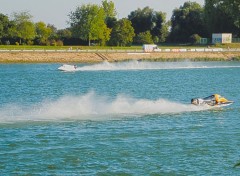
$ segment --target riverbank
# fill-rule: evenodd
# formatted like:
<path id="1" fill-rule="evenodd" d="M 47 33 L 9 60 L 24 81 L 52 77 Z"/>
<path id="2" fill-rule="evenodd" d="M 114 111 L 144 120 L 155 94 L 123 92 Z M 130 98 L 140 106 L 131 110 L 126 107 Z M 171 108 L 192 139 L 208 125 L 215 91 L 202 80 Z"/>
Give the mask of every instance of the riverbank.
<path id="1" fill-rule="evenodd" d="M 240 52 L 159 52 L 153 53 L 131 52 L 120 52 L 122 53 L 114 52 L 109 53 L 107 52 L 97 52 L 99 53 L 89 52 L 84 53 L 76 52 L 45 52 L 47 51 L 41 52 L 19 52 L 14 51 L 10 52 L 0 52 L 0 63 L 93 63 L 105 61 L 114 62 L 118 61 L 135 60 L 163 61 L 172 61 L 183 60 L 188 59 L 194 61 L 221 61 L 236 60 L 240 60 Z"/>

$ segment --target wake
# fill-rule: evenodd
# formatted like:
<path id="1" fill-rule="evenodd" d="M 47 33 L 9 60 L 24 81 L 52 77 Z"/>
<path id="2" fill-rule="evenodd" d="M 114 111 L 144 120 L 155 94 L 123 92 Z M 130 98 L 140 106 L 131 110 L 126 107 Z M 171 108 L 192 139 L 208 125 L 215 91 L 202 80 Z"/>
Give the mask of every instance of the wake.
<path id="1" fill-rule="evenodd" d="M 173 114 L 177 113 L 197 111 L 206 110 L 206 107 L 199 107 L 189 104 L 184 104 L 171 101 L 163 99 L 154 100 L 144 99 L 138 99 L 134 98 L 124 95 L 119 95 L 116 97 L 114 99 L 106 96 L 99 96 L 94 92 L 90 92 L 84 95 L 74 96 L 64 96 L 56 100 L 52 101 L 48 101 L 46 100 L 40 103 L 28 106 L 23 106 L 15 104 L 10 104 L 3 106 L 0 110 L 0 123 L 8 122 L 27 121 L 41 121 L 48 120 L 52 121 L 57 120 L 65 120 L 69 119 L 84 120 L 100 120 L 112 118 L 120 118 L 128 116 L 136 115 L 141 116 L 155 114 Z"/>
<path id="2" fill-rule="evenodd" d="M 79 67 L 74 71 L 109 71 L 128 70 L 151 70 L 170 69 L 203 69 L 222 68 L 239 68 L 240 66 L 240 65 L 233 65 L 228 63 L 224 63 L 226 65 L 223 65 L 223 63 L 219 63 L 214 62 L 210 64 L 209 62 L 191 62 L 187 61 L 183 62 L 152 62 L 140 61 L 134 60 L 136 61 L 122 62 L 114 63 L 110 63 L 106 61 L 102 62 L 102 63 L 85 66 Z"/>

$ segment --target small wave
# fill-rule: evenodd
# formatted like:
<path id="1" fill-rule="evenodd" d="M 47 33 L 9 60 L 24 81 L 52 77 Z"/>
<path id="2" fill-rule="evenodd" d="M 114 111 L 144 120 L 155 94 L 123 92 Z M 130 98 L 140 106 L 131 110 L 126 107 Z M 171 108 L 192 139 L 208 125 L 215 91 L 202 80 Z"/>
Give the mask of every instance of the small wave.
<path id="1" fill-rule="evenodd" d="M 188 104 L 184 104 L 171 101 L 163 99 L 154 100 L 144 99 L 138 99 L 134 98 L 124 95 L 119 95 L 113 99 L 109 97 L 97 95 L 95 92 L 90 92 L 83 95 L 75 96 L 64 96 L 56 100 L 52 101 L 48 101 L 46 100 L 40 103 L 36 104 L 26 107 L 20 105 L 14 104 L 10 104 L 6 105 L 0 109 L 0 123 L 3 122 L 29 121 L 54 120 L 78 119 L 81 120 L 101 120 L 107 117 L 115 117 L 120 118 L 124 116 L 138 115 L 141 116 L 151 114 L 157 114 L 178 113 L 196 111 L 205 110 L 207 107 L 198 107 Z"/>
<path id="2" fill-rule="evenodd" d="M 221 68 L 239 68 L 240 66 L 238 65 L 212 65 L 208 63 L 200 62 L 187 62 L 189 61 L 183 62 L 149 62 L 141 61 L 133 60 L 135 61 L 124 62 L 110 63 L 106 61 L 102 62 L 103 63 L 96 64 L 80 67 L 77 68 L 76 71 L 109 71 L 128 70 L 150 70 L 169 69 L 202 69 Z"/>

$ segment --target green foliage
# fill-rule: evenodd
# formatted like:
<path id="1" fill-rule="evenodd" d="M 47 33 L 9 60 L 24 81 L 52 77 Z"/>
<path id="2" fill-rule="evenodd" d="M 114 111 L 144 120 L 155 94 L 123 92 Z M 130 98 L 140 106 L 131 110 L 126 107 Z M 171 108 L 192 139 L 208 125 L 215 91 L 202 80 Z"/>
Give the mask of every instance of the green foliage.
<path id="1" fill-rule="evenodd" d="M 104 0 L 102 2 L 102 6 L 104 10 L 106 18 L 112 18 L 116 17 L 117 14 L 114 3 L 112 1 Z"/>
<path id="2" fill-rule="evenodd" d="M 68 39 L 72 37 L 72 34 L 70 30 L 68 29 L 60 29 L 62 30 L 58 30 L 57 33 L 57 34 L 60 39 L 64 39 L 64 38 Z"/>
<path id="3" fill-rule="evenodd" d="M 32 17 L 34 17 L 27 11 L 23 11 L 18 13 L 16 12 L 14 12 L 13 15 L 14 21 L 18 24 L 20 24 L 27 21 L 32 21 Z"/>
<path id="4" fill-rule="evenodd" d="M 88 40 L 89 42 L 89 47 L 90 45 L 90 41 L 93 40 L 98 40 L 102 43 L 103 43 L 109 40 L 110 36 L 110 29 L 106 27 L 105 20 L 105 13 L 103 8 L 97 5 L 93 5 L 90 4 L 86 5 L 82 5 L 81 7 L 77 7 L 75 11 L 70 13 L 69 18 L 70 16 L 70 23 L 73 36 L 77 37 L 83 40 Z"/>
<path id="5" fill-rule="evenodd" d="M 73 36 L 77 37 L 83 40 L 87 40 L 89 41 L 89 45 L 90 47 L 91 40 L 99 40 L 102 44 L 109 40 L 110 38 L 110 34 L 111 30 L 106 26 L 105 21 L 105 13 L 103 8 L 99 6 L 90 4 L 86 5 L 82 5 L 81 7 L 77 7 L 77 9 L 69 15 L 70 17 L 70 23 Z"/>
<path id="6" fill-rule="evenodd" d="M 190 2 L 185 2 L 183 6 L 182 5 L 179 9 L 175 9 L 171 18 L 171 27 L 170 38 L 169 38 L 171 42 L 181 42 L 185 43 L 188 42 L 189 37 L 194 34 L 198 34 L 202 36 L 206 36 L 206 30 L 205 28 L 203 8 L 198 3 L 188 1 Z"/>
<path id="7" fill-rule="evenodd" d="M 9 16 L 3 15 L 5 14 L 0 14 L 0 39 L 4 37 L 10 38 L 15 36 L 14 35 L 14 34 L 16 30 L 16 23 L 15 25 L 14 21 L 10 21 L 8 17 Z"/>
<path id="8" fill-rule="evenodd" d="M 145 32 L 139 33 L 136 37 L 135 41 L 136 43 L 141 45 L 144 44 L 152 44 L 153 42 L 152 36 L 150 32 L 151 31 L 147 31 Z"/>
<path id="9" fill-rule="evenodd" d="M 106 24 L 108 28 L 112 29 L 114 25 L 115 22 L 117 21 L 116 16 L 117 14 L 114 3 L 112 1 L 104 0 L 102 2 L 102 6 L 104 10 L 105 14 L 105 24 Z"/>
<path id="10" fill-rule="evenodd" d="M 8 17 L 6 15 L 0 14 L 0 38 L 5 37 L 8 29 L 9 21 Z"/>
<path id="11" fill-rule="evenodd" d="M 47 25 L 43 22 L 39 22 L 35 24 L 32 21 L 32 15 L 25 11 L 17 13 L 13 13 L 11 20 L 5 15 L 0 13 L 0 44 L 14 44 L 19 45 L 26 44 L 30 45 L 34 44 L 62 46 L 64 41 L 68 44 L 76 44 L 79 40 L 83 44 L 94 42 L 98 46 L 108 44 L 112 46 L 127 46 L 133 43 L 139 44 L 148 43 L 162 43 L 167 41 L 177 43 L 190 43 L 194 44 L 198 43 L 200 36 L 210 38 L 212 33 L 233 33 L 233 37 L 240 36 L 240 0 L 205 0 L 204 8 L 195 2 L 188 1 L 178 8 L 174 10 L 171 18 L 171 22 L 166 22 L 166 13 L 155 11 L 148 7 L 141 9 L 139 8 L 128 15 L 128 19 L 123 19 L 119 20 L 116 18 L 117 12 L 113 1 L 109 0 L 102 0 L 102 5 L 88 4 L 82 5 L 78 7 L 74 11 L 69 13 L 69 22 L 70 28 L 58 30 L 52 25 Z M 170 26 L 172 31 L 169 32 Z M 135 37 L 133 42 L 134 35 Z"/>
<path id="12" fill-rule="evenodd" d="M 117 21 L 112 30 L 111 37 L 109 44 L 115 46 L 126 46 L 131 44 L 135 35 L 134 30 L 131 24 L 131 23 L 132 22 L 127 19 L 124 18 L 118 21 Z"/>
<path id="13" fill-rule="evenodd" d="M 36 32 L 36 37 L 38 38 L 39 42 L 39 44 L 44 45 L 45 45 L 47 40 L 50 36 L 52 32 L 52 29 L 46 26 L 47 25 L 43 22 L 39 22 L 35 24 Z"/>
<path id="14" fill-rule="evenodd" d="M 27 22 L 23 22 L 17 26 L 18 35 L 17 36 L 25 41 L 27 40 L 31 40 L 35 38 L 35 28 L 33 23 L 31 22 L 25 21 Z"/>
<path id="15" fill-rule="evenodd" d="M 33 45 L 35 43 L 33 41 L 29 40 L 27 41 L 27 45 Z"/>
<path id="16" fill-rule="evenodd" d="M 49 37 L 47 38 L 52 39 L 59 39 L 59 37 L 57 33 L 58 31 L 56 27 L 54 25 L 48 24 L 47 27 L 51 32 Z"/>
<path id="17" fill-rule="evenodd" d="M 169 27 L 169 23 L 166 22 L 166 13 L 160 12 L 154 12 L 155 16 L 155 18 L 154 25 L 155 25 L 151 32 L 152 36 L 153 34 L 153 39 L 154 37 L 158 37 L 158 42 L 156 43 L 161 42 L 165 42 L 167 37 L 169 33 L 168 29 Z"/>
<path id="18" fill-rule="evenodd" d="M 226 8 L 224 8 L 227 14 L 232 17 L 234 21 L 234 25 L 238 28 L 239 33 L 240 33 L 239 28 L 240 30 L 240 1 L 238 0 L 225 0 L 224 3 L 224 7 Z"/>
<path id="19" fill-rule="evenodd" d="M 233 35 L 240 35 L 240 1 L 238 0 L 226 0 L 219 2 L 219 0 L 206 0 L 205 3 L 205 12 L 206 22 L 209 33 L 209 34 L 214 33 L 233 33 Z"/>
<path id="20" fill-rule="evenodd" d="M 63 46 L 64 45 L 63 42 L 64 41 L 58 40 L 56 42 L 56 46 Z"/>
<path id="21" fill-rule="evenodd" d="M 199 44 L 200 42 L 201 37 L 197 34 L 194 34 L 190 36 L 189 41 L 191 44 Z"/>
<path id="22" fill-rule="evenodd" d="M 36 34 L 35 33 L 35 28 L 34 24 L 31 20 L 32 16 L 27 12 L 22 12 L 18 13 L 14 13 L 14 20 L 16 24 L 16 27 L 15 36 L 20 38 L 20 45 L 21 43 L 21 39 L 23 39 L 25 41 L 34 39 Z"/>
<path id="23" fill-rule="evenodd" d="M 132 23 L 132 25 L 135 31 L 136 35 L 143 32 L 150 31 L 151 34 L 155 40 L 156 41 L 164 42 L 168 33 L 168 27 L 166 21 L 166 13 L 161 12 L 157 12 L 152 9 L 148 7 L 146 7 L 142 9 L 138 9 L 130 13 L 130 14 L 128 17 L 128 18 Z"/>
<path id="24" fill-rule="evenodd" d="M 146 7 L 142 9 L 138 8 L 137 10 L 131 12 L 128 18 L 130 20 L 135 31 L 135 33 L 136 35 L 142 32 L 151 31 L 154 27 L 155 26 L 154 19 L 154 13 L 153 9 L 149 8 L 150 7 Z"/>

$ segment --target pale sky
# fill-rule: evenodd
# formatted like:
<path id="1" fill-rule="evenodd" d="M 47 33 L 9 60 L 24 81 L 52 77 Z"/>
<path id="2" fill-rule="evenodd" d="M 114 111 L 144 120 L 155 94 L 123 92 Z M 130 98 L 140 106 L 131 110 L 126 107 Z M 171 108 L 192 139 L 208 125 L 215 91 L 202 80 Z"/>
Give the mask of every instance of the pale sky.
<path id="1" fill-rule="evenodd" d="M 7 15 L 11 17 L 12 13 L 15 12 L 28 11 L 33 17 L 33 21 L 36 22 L 42 21 L 46 23 L 46 24 L 50 24 L 54 25 L 58 29 L 62 29 L 68 27 L 67 21 L 70 20 L 68 16 L 71 11 L 75 11 L 76 7 L 81 5 L 90 3 L 93 4 L 101 4 L 102 0 L 0 0 L 0 13 Z M 118 18 L 127 17 L 130 13 L 138 8 L 143 8 L 148 6 L 156 11 L 161 11 L 167 13 L 167 19 L 170 19 L 172 12 L 175 8 L 179 8 L 181 5 L 190 0 L 111 0 L 114 2 L 116 10 L 118 13 Z M 192 2 L 196 2 L 202 5 L 204 4 L 204 0 L 191 0 Z"/>

